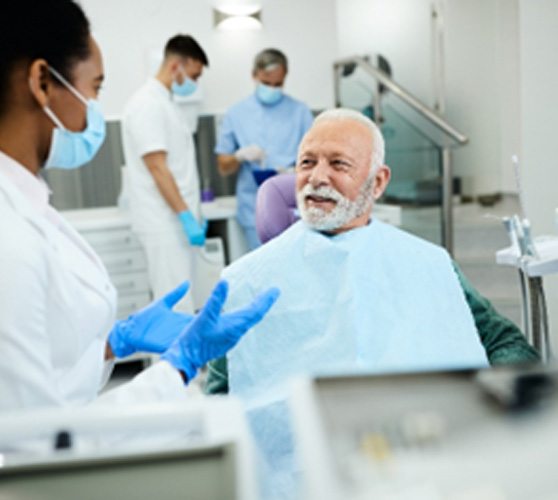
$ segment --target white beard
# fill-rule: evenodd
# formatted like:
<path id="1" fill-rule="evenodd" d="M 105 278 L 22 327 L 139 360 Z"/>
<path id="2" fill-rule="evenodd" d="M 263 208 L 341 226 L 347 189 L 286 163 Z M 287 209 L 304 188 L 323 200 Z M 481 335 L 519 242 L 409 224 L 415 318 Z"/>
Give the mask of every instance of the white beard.
<path id="1" fill-rule="evenodd" d="M 336 190 L 330 187 L 323 186 L 315 189 L 309 184 L 297 193 L 297 205 L 303 221 L 310 227 L 318 231 L 333 231 L 345 226 L 351 221 L 365 213 L 369 210 L 373 202 L 371 190 L 375 176 L 371 173 L 362 186 L 356 199 L 353 201 L 345 197 Z M 312 195 L 330 199 L 336 202 L 334 207 L 330 212 L 317 207 L 306 207 L 305 202 L 305 197 Z"/>

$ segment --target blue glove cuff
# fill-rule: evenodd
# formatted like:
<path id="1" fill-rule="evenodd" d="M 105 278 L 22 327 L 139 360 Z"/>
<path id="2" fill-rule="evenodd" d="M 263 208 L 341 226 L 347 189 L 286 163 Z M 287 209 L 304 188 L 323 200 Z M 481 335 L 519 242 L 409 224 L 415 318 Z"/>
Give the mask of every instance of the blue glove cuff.
<path id="1" fill-rule="evenodd" d="M 134 326 L 133 318 L 130 317 L 126 320 L 121 320 L 116 322 L 108 337 L 108 342 L 114 355 L 118 358 L 123 358 L 132 354 L 136 351 L 133 346 L 129 345 L 125 340 Z"/>
<path id="2" fill-rule="evenodd" d="M 180 221 L 183 227 L 183 229 L 191 245 L 198 246 L 203 246 L 205 239 L 205 233 L 206 227 L 199 223 L 190 211 L 184 211 L 177 214 Z"/>
<path id="3" fill-rule="evenodd" d="M 159 357 L 168 362 L 178 370 L 182 372 L 186 375 L 186 384 L 195 378 L 197 373 L 197 369 L 191 361 L 182 353 L 179 344 L 175 344 Z"/>
<path id="4" fill-rule="evenodd" d="M 187 210 L 180 212 L 177 215 L 182 224 L 189 224 L 194 223 L 192 224 L 197 224 L 197 222 L 193 215 L 191 211 Z"/>

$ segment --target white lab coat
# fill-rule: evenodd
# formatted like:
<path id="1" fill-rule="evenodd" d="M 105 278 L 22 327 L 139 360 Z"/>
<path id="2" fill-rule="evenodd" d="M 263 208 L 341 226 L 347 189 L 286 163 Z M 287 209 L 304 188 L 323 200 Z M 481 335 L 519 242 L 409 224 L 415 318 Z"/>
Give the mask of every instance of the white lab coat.
<path id="1" fill-rule="evenodd" d="M 115 321 L 116 293 L 100 260 L 89 246 L 70 225 L 63 221 L 57 226 L 38 211 L 8 177 L 0 173 L 0 411 L 52 406 L 83 405 L 95 399 L 110 370 L 104 360 L 105 341 Z M 164 361 L 151 368 L 107 398 L 124 404 L 139 401 L 181 398 L 184 387 L 178 372 Z"/>
<path id="2" fill-rule="evenodd" d="M 186 202 L 195 217 L 200 217 L 200 188 L 194 143 L 192 133 L 180 112 L 177 104 L 173 102 L 169 90 L 155 78 L 150 78 L 129 100 L 123 113 L 121 133 L 127 172 L 128 193 L 131 212 L 132 228 L 139 233 L 157 236 L 168 231 L 181 228 L 178 218 L 159 191 L 153 177 L 144 162 L 143 156 L 156 152 L 167 152 L 167 165 L 175 181 L 181 196 Z"/>
<path id="3" fill-rule="evenodd" d="M 155 298 L 159 298 L 187 279 L 194 290 L 197 284 L 192 282 L 199 249 L 190 245 L 177 216 L 160 193 L 152 176 L 144 162 L 143 156 L 152 152 L 167 152 L 167 164 L 182 197 L 195 217 L 200 218 L 200 190 L 193 138 L 186 121 L 173 101 L 169 90 L 155 78 L 151 78 L 132 96 L 126 106 L 122 123 L 122 139 L 126 164 L 129 202 L 133 229 L 139 237 L 147 257 L 149 282 Z M 175 309 L 189 313 L 193 313 L 192 293 L 181 300 Z"/>

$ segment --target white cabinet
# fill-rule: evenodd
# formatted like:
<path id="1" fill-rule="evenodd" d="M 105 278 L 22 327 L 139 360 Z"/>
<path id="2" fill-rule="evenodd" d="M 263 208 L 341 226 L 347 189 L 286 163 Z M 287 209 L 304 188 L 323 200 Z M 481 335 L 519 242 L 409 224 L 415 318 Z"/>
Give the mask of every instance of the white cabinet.
<path id="1" fill-rule="evenodd" d="M 140 242 L 131 229 L 131 223 L 127 212 L 114 207 L 63 211 L 62 214 L 79 233 L 84 237 L 97 253 L 103 262 L 118 293 L 118 319 L 126 318 L 130 314 L 148 304 L 152 298 L 148 278 L 146 257 Z M 210 238 L 201 252 L 199 262 L 193 278 L 196 283 L 193 297 L 196 308 L 202 307 L 218 279 L 225 264 L 223 244 L 220 238 Z M 227 239 L 229 254 L 237 259 L 242 253 L 242 232 L 237 226 L 235 218 L 236 206 L 234 197 L 217 198 L 214 202 L 202 204 L 202 214 L 208 220 L 227 220 Z"/>
<path id="2" fill-rule="evenodd" d="M 126 318 L 130 314 L 148 304 L 151 300 L 151 294 L 148 281 L 146 257 L 138 239 L 132 232 L 129 217 L 116 207 L 63 211 L 62 214 L 92 247 L 96 251 L 106 267 L 118 293 L 118 308 L 117 315 L 118 319 Z"/>

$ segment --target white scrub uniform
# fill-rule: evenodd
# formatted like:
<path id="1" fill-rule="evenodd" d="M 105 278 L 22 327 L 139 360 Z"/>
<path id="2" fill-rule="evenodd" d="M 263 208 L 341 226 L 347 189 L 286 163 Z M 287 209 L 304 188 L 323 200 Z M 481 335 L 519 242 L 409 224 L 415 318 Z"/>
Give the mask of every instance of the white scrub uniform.
<path id="1" fill-rule="evenodd" d="M 126 107 L 123 119 L 122 134 L 129 187 L 129 196 L 133 230 L 138 234 L 146 251 L 150 284 L 155 298 L 159 298 L 185 280 L 192 280 L 195 263 L 200 249 L 191 246 L 176 215 L 160 193 L 152 176 L 142 158 L 146 154 L 163 151 L 167 153 L 167 164 L 178 186 L 181 195 L 196 218 L 200 217 L 200 190 L 195 155 L 195 148 L 191 132 L 172 99 L 169 90 L 157 79 L 151 78 L 132 97 Z M 192 291 L 177 305 L 176 310 L 193 313 L 192 295 Z"/>
<path id="2" fill-rule="evenodd" d="M 93 250 L 48 202 L 49 192 L 46 183 L 0 151 L 0 411 L 4 411 L 52 406 L 83 405 L 93 401 L 110 373 L 112 364 L 104 361 L 106 339 L 115 322 L 116 292 L 103 265 Z M 165 362 L 159 362 L 129 383 L 104 396 L 106 403 L 128 403 L 182 399 L 186 390 L 178 371 Z"/>

